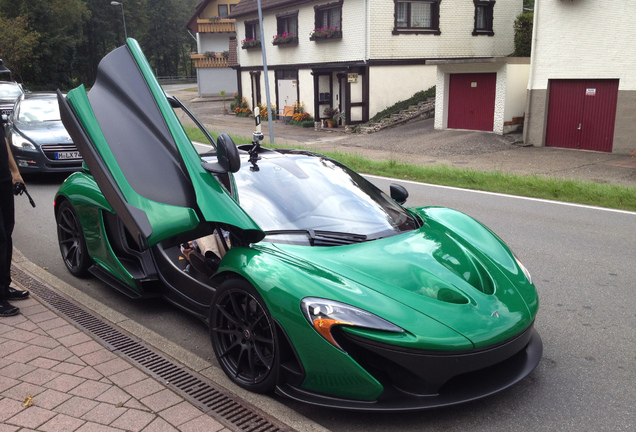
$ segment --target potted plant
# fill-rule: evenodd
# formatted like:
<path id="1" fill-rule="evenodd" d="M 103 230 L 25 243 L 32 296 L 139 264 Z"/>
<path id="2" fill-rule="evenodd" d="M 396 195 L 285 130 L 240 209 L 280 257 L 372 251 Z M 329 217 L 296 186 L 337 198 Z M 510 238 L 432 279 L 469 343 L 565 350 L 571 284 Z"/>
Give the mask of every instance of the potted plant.
<path id="1" fill-rule="evenodd" d="M 228 111 L 226 107 L 226 92 L 224 91 L 222 91 L 219 93 L 222 98 L 223 102 L 223 114 L 226 115 L 228 114 Z"/>
<path id="2" fill-rule="evenodd" d="M 340 114 L 338 108 L 334 108 L 328 107 L 323 112 L 323 114 L 327 117 L 324 121 L 328 128 L 333 128 L 337 127 L 337 121 L 339 118 Z"/>

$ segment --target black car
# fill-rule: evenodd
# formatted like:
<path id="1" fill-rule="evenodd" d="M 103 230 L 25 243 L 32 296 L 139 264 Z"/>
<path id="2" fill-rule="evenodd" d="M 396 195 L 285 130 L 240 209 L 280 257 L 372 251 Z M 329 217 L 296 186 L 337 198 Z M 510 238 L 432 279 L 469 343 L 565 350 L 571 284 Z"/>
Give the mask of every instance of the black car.
<path id="1" fill-rule="evenodd" d="M 14 157 L 21 173 L 46 172 L 67 172 L 80 170 L 83 162 L 80 153 L 70 137 L 60 119 L 59 107 L 55 94 L 47 93 L 33 94 L 21 95 L 15 105 L 13 113 L 9 116 L 6 131 L 8 140 L 11 146 Z"/>
<path id="2" fill-rule="evenodd" d="M 3 117 L 6 116 L 10 116 L 13 110 L 13 107 L 17 99 L 24 93 L 22 87 L 18 84 L 14 82 L 6 81 L 0 81 L 0 113 Z"/>

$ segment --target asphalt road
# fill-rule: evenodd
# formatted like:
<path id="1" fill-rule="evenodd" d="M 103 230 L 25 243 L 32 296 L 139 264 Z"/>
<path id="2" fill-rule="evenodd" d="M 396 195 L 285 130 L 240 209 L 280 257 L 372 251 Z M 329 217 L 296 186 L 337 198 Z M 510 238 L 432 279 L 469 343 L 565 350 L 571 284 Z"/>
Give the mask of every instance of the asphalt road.
<path id="1" fill-rule="evenodd" d="M 509 390 L 489 398 L 450 409 L 408 414 L 358 414 L 321 409 L 278 399 L 293 409 L 334 431 L 361 431 L 370 432 L 391 430 L 410 431 L 435 430 L 461 431 L 468 430 L 493 432 L 501 430 L 632 431 L 636 422 L 636 292 L 633 287 L 636 276 L 636 213 L 615 211 L 424 185 L 406 184 L 411 194 L 407 205 L 440 205 L 455 208 L 476 217 L 500 235 L 513 249 L 530 270 L 539 291 L 541 304 L 536 326 L 544 341 L 544 356 L 538 367 L 528 378 Z M 27 178 L 27 185 L 38 206 L 33 210 L 25 197 L 16 197 L 16 226 L 13 244 L 30 260 L 54 275 L 202 358 L 215 362 L 204 325 L 162 301 L 141 302 L 130 300 L 94 279 L 81 280 L 73 277 L 66 271 L 59 254 L 52 206 L 53 196 L 64 177 Z M 373 178 L 382 189 L 387 190 L 389 180 Z"/>

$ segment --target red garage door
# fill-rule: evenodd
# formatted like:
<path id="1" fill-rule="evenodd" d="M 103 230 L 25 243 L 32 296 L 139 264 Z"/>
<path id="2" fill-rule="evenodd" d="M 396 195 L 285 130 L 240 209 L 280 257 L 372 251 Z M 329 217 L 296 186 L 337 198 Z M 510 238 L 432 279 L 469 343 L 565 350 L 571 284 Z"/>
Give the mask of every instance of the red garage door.
<path id="1" fill-rule="evenodd" d="M 472 73 L 470 74 L 450 74 L 449 87 L 448 128 L 493 131 L 496 88 L 496 73 Z"/>
<path id="2" fill-rule="evenodd" d="M 612 150 L 619 80 L 550 80 L 547 128 L 546 135 L 546 146 L 611 152 Z"/>

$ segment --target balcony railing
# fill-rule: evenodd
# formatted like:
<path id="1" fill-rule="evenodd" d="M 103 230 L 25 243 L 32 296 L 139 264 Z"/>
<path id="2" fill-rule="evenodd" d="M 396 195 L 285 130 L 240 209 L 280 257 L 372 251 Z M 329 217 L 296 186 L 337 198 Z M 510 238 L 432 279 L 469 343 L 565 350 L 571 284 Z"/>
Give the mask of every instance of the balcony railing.
<path id="1" fill-rule="evenodd" d="M 196 68 L 221 67 L 229 67 L 228 58 L 225 58 L 220 55 L 211 56 L 207 56 L 204 54 L 191 54 L 190 57 L 193 61 Z"/>
<path id="2" fill-rule="evenodd" d="M 235 33 L 235 20 L 231 19 L 224 18 L 224 19 L 211 20 L 207 19 L 197 19 L 198 29 L 199 33 Z"/>

